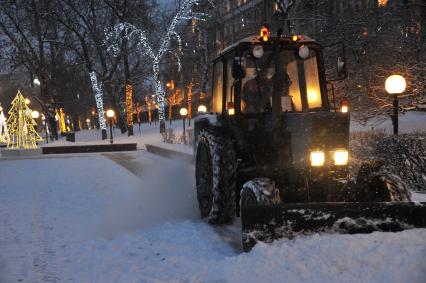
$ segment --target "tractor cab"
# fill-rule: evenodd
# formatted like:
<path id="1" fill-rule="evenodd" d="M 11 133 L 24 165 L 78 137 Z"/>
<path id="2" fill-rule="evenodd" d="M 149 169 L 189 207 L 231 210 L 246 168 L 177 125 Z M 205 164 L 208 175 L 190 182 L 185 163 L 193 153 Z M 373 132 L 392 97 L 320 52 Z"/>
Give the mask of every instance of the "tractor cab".
<path id="1" fill-rule="evenodd" d="M 336 167 L 333 163 L 333 153 L 341 149 L 347 153 L 349 132 L 349 113 L 330 111 L 323 60 L 322 47 L 311 38 L 300 35 L 265 38 L 256 36 L 248 37 L 225 49 L 213 63 L 212 110 L 224 124 L 228 126 L 237 144 L 237 154 L 242 161 L 241 166 L 261 165 L 271 172 L 286 168 L 290 175 L 295 176 L 294 171 L 317 169 L 310 165 L 311 153 L 319 151 L 328 156 L 324 166 L 333 167 L 333 172 L 338 172 L 340 177 L 346 177 L 347 162 Z M 195 135 L 200 132 L 196 124 Z"/>
<path id="2" fill-rule="evenodd" d="M 270 38 L 266 41 L 260 41 L 258 37 L 254 36 L 244 39 L 223 51 L 221 55 L 214 61 L 213 74 L 213 101 L 212 108 L 213 112 L 231 115 L 248 114 L 267 112 L 272 112 L 273 96 L 277 98 L 275 108 L 282 112 L 295 112 L 328 111 L 329 107 L 326 90 L 326 83 L 321 46 L 307 36 L 301 36 Z"/>

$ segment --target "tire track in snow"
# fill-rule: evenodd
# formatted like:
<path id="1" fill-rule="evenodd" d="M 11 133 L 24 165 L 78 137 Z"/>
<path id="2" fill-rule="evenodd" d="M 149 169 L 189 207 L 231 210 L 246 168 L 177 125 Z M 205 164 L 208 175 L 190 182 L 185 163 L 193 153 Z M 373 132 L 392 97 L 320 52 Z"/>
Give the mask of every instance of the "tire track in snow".
<path id="1" fill-rule="evenodd" d="M 61 238 L 60 235 L 55 235 L 56 232 L 53 225 L 50 225 L 47 219 L 48 214 L 46 211 L 47 208 L 46 203 L 46 195 L 50 192 L 46 192 L 44 188 L 37 191 L 34 197 L 34 204 L 31 215 L 32 225 L 32 234 L 34 238 L 32 262 L 32 266 L 31 277 L 34 277 L 31 282 L 57 282 L 61 280 L 61 276 L 58 272 L 64 273 L 67 264 L 64 261 L 64 257 L 60 256 L 61 248 L 57 244 L 56 239 Z"/>

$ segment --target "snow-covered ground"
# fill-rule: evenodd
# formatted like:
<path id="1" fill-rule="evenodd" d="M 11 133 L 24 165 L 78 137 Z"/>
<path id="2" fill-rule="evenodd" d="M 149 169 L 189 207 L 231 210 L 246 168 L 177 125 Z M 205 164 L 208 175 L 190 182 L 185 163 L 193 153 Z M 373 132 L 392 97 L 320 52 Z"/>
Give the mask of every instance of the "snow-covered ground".
<path id="1" fill-rule="evenodd" d="M 367 235 L 317 235 L 298 238 L 294 240 L 281 240 L 269 245 L 259 243 L 250 253 L 243 253 L 233 245 L 234 239 L 228 239 L 217 229 L 200 221 L 195 196 L 192 166 L 154 156 L 144 151 L 137 152 L 52 156 L 39 159 L 0 160 L 0 282 L 279 282 L 423 282 L 426 277 L 426 228 L 394 233 L 375 233 Z"/>
<path id="2" fill-rule="evenodd" d="M 414 111 L 410 112 L 407 112 L 404 114 L 399 115 L 399 133 L 406 133 L 422 131 L 426 131 L 426 112 Z M 362 125 L 354 120 L 351 121 L 351 131 L 358 131 L 379 130 L 384 131 L 387 133 L 392 133 L 393 131 L 392 121 L 391 121 L 390 117 L 381 116 L 369 120 L 366 125 Z"/>
<path id="3" fill-rule="evenodd" d="M 179 141 L 174 144 L 165 143 L 159 131 L 159 124 L 153 124 L 143 123 L 140 128 L 136 123 L 134 126 L 134 136 L 129 137 L 127 133 L 122 134 L 119 128 L 113 128 L 113 143 L 137 143 L 137 147 L 140 149 L 145 149 L 145 144 L 153 144 L 160 145 L 163 147 L 168 148 L 187 153 L 192 154 L 192 147 L 185 145 Z M 107 133 L 109 138 L 105 140 L 101 140 L 101 134 L 100 130 L 85 130 L 76 132 L 75 142 L 67 142 L 63 136 L 57 141 L 50 142 L 47 144 L 41 141 L 41 146 L 52 146 L 75 145 L 98 144 L 110 144 L 110 130 L 108 126 Z M 177 136 L 182 136 L 183 128 L 182 120 L 176 120 L 170 125 L 167 121 L 166 127 L 173 129 L 173 130 Z M 191 127 L 186 119 L 186 129 L 191 129 Z M 44 132 L 41 136 L 45 137 Z M 192 126 L 193 121 L 191 123 Z"/>
<path id="4" fill-rule="evenodd" d="M 120 133 L 119 129 L 114 129 L 114 143 L 136 142 L 140 150 L 133 152 L 90 154 L 54 155 L 15 160 L 0 159 L 0 282 L 233 282 L 426 282 L 426 228 L 393 233 L 376 233 L 365 235 L 313 235 L 290 240 L 280 240 L 268 245 L 260 243 L 249 253 L 242 253 L 239 247 L 240 228 L 237 221 L 223 230 L 206 224 L 200 220 L 194 186 L 194 169 L 191 165 L 155 156 L 145 151 L 145 144 L 149 143 L 192 154 L 191 147 L 181 144 L 167 144 L 162 141 L 158 126 L 143 124 L 140 132 L 136 124 L 133 138 Z M 66 142 L 63 137 L 48 146 L 109 143 L 109 139 L 101 142 L 99 130 L 76 132 L 77 143 Z M 426 130 L 426 113 L 408 113 L 400 118 L 401 131 Z M 391 128 L 389 121 L 378 127 L 374 121 L 365 127 L 352 123 L 351 130 L 356 131 L 384 128 L 389 132 Z M 174 121 L 172 126 L 179 135 L 182 131 L 182 121 Z M 425 194 L 415 193 L 413 197 L 415 201 L 426 201 Z"/>

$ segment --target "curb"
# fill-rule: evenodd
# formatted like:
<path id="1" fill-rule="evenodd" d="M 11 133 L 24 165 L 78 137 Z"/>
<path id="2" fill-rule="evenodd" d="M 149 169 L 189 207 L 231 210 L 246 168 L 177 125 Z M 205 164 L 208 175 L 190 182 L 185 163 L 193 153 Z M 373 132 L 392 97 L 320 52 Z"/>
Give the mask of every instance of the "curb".
<path id="1" fill-rule="evenodd" d="M 151 153 L 172 159 L 177 159 L 185 162 L 191 164 L 193 164 L 193 156 L 190 154 L 173 150 L 149 144 L 145 144 L 147 151 Z"/>
<path id="2" fill-rule="evenodd" d="M 106 152 L 129 151 L 133 151 L 137 150 L 137 143 L 122 143 L 120 144 L 109 144 L 87 145 L 60 146 L 42 147 L 42 154 L 61 154 L 82 153 Z"/>

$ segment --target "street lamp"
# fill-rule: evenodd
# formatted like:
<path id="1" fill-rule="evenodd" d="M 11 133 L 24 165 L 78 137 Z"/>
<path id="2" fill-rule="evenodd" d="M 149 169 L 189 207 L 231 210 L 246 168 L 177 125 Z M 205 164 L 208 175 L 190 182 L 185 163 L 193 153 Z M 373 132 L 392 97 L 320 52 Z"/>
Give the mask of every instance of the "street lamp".
<path id="1" fill-rule="evenodd" d="M 40 81 L 36 76 L 33 81 L 34 84 L 38 86 L 40 86 L 41 82 L 40 84 Z"/>
<path id="2" fill-rule="evenodd" d="M 207 111 L 207 107 L 204 105 L 199 105 L 198 110 L 197 108 L 198 112 L 199 113 L 206 113 Z"/>
<path id="3" fill-rule="evenodd" d="M 393 114 L 392 118 L 394 135 L 398 135 L 398 112 L 399 108 L 398 95 L 405 91 L 406 85 L 406 83 L 405 78 L 399 75 L 391 75 L 386 79 L 385 86 L 386 91 L 390 94 L 393 94 Z"/>
<path id="4" fill-rule="evenodd" d="M 113 110 L 112 109 L 108 109 L 106 113 L 108 118 L 109 118 L 110 126 L 110 142 L 112 145 L 113 141 L 112 124 L 112 118 L 113 118 L 115 114 Z"/>
<path id="5" fill-rule="evenodd" d="M 182 117 L 183 125 L 183 136 L 184 144 L 186 144 L 186 138 L 185 123 L 185 119 L 188 112 L 186 108 L 184 107 L 182 107 L 179 112 Z"/>
<path id="6" fill-rule="evenodd" d="M 31 115 L 33 119 L 38 119 L 40 115 L 41 114 L 37 111 L 32 111 Z"/>
<path id="7" fill-rule="evenodd" d="M 86 121 L 88 129 L 90 130 L 90 119 L 88 118 L 87 117 Z"/>
<path id="8" fill-rule="evenodd" d="M 36 123 L 35 127 L 36 126 L 35 130 L 37 131 L 37 128 L 38 124 L 37 119 L 39 118 L 40 114 L 38 111 L 35 110 L 31 112 L 31 116 L 35 121 L 36 119 Z"/>
<path id="9" fill-rule="evenodd" d="M 25 104 L 28 105 L 30 104 L 30 100 L 27 98 L 25 98 Z"/>

